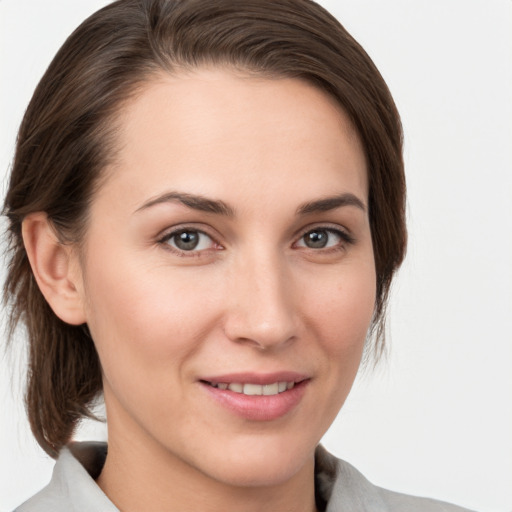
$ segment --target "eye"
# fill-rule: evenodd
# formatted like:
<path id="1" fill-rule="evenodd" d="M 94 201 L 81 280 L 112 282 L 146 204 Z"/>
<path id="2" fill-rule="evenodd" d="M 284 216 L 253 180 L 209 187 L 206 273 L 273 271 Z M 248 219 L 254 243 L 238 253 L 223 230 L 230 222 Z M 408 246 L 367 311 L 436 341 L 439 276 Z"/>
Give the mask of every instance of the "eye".
<path id="1" fill-rule="evenodd" d="M 310 249 L 327 249 L 341 246 L 345 243 L 353 243 L 353 239 L 346 233 L 340 230 L 329 228 L 316 228 L 305 233 L 299 240 L 296 245 L 300 247 L 306 247 Z"/>
<path id="2" fill-rule="evenodd" d="M 181 229 L 168 234 L 160 242 L 164 243 L 181 252 L 195 252 L 210 249 L 214 247 L 215 243 L 210 236 L 201 231 L 193 229 Z"/>

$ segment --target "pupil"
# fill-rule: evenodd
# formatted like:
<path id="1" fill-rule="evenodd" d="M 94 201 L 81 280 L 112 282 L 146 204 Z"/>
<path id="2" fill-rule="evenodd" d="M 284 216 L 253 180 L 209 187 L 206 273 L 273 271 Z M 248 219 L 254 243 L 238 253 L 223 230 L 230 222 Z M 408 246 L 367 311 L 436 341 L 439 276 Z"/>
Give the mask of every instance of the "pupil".
<path id="1" fill-rule="evenodd" d="M 313 248 L 322 248 L 326 246 L 328 239 L 327 232 L 320 230 L 316 231 L 313 231 L 307 234 L 305 238 L 305 242 L 308 247 Z"/>
<path id="2" fill-rule="evenodd" d="M 196 248 L 199 242 L 199 236 L 197 232 L 184 231 L 184 232 L 177 234 L 175 241 L 176 245 L 179 249 L 186 250 L 192 250 Z"/>

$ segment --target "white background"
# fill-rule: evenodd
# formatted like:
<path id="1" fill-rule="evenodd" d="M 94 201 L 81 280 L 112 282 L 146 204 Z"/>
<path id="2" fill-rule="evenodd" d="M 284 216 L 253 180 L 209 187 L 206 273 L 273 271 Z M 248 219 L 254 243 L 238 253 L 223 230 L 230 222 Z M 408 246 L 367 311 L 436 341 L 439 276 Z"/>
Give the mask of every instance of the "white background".
<path id="1" fill-rule="evenodd" d="M 483 512 L 512 511 L 512 0 L 324 0 L 324 4 L 366 48 L 387 81 L 401 111 L 406 137 L 406 161 L 409 193 L 408 216 L 410 235 L 408 258 L 396 282 L 390 309 L 390 354 L 377 371 L 362 376 L 324 442 L 330 450 L 354 464 L 374 483 L 399 491 L 445 499 Z M 99 0 L 0 0 L 0 173 L 8 170 L 18 125 L 35 85 L 55 52 L 73 28 L 89 14 L 107 2 Z M 0 512 L 7 512 L 47 483 L 53 462 L 46 457 L 31 438 L 21 404 L 20 378 L 23 357 L 0 357 Z M 105 434 L 102 426 L 88 428 L 82 437 Z M 23 342 L 16 343 L 19 354 Z"/>

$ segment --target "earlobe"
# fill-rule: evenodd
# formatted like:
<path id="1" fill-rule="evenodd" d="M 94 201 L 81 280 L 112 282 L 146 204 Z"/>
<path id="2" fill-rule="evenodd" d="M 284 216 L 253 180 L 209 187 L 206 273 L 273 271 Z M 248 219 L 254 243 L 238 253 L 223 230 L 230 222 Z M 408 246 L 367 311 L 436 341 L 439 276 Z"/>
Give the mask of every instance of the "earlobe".
<path id="1" fill-rule="evenodd" d="M 22 222 L 22 234 L 25 247 L 31 267 L 37 283 L 43 295 L 54 312 L 60 319 L 69 324 L 78 325 L 85 323 L 86 318 L 82 296 L 80 292 L 81 286 L 81 278 L 73 250 L 71 246 L 65 245 L 60 242 L 54 229 L 44 212 L 37 212 L 28 215 Z"/>

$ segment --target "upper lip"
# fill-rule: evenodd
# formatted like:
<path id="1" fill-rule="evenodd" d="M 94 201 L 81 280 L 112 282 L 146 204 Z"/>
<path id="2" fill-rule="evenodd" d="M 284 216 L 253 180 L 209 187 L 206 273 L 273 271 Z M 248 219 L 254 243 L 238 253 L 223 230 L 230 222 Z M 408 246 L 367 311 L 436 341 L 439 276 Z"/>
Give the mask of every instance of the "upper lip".
<path id="1" fill-rule="evenodd" d="M 223 383 L 249 383 L 263 385 L 271 384 L 277 382 L 293 382 L 297 383 L 305 380 L 309 378 L 309 376 L 305 374 L 293 371 L 281 371 L 270 373 L 246 372 L 239 372 L 220 375 L 201 377 L 199 380 L 214 384 Z"/>

